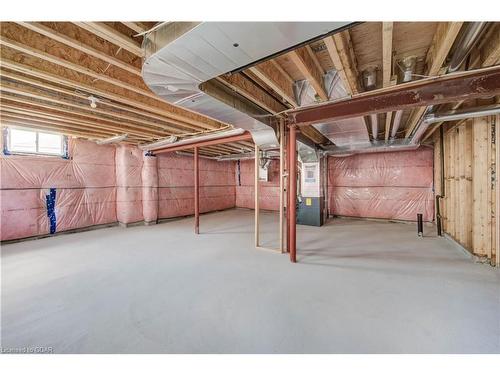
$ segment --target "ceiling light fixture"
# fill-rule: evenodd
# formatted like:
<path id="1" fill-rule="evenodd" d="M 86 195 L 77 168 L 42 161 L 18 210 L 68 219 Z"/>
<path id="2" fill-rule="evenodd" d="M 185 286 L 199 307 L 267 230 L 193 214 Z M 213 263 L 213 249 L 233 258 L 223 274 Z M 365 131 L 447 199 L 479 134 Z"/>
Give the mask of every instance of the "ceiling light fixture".
<path id="1" fill-rule="evenodd" d="M 90 103 L 89 103 L 91 108 L 96 108 L 97 106 L 98 98 L 95 97 L 91 95 L 86 99 L 88 99 Z"/>

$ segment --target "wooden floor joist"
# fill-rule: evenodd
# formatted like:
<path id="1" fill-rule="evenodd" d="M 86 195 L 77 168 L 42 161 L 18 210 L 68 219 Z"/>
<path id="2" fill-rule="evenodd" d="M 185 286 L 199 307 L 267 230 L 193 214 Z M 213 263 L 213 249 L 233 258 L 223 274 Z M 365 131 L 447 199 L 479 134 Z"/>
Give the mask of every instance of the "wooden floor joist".
<path id="1" fill-rule="evenodd" d="M 111 56 L 105 53 L 82 43 L 37 22 L 18 22 L 18 24 L 24 27 L 47 37 L 51 39 L 66 45 L 84 53 L 94 57 L 142 78 L 141 70 L 113 56 Z"/>
<path id="2" fill-rule="evenodd" d="M 188 126 L 191 124 L 194 131 L 195 126 L 207 129 L 217 129 L 224 125 L 218 127 L 206 122 L 196 120 L 192 120 L 161 108 L 169 104 L 164 102 L 159 105 L 146 104 L 145 102 L 139 101 L 107 91 L 73 80 L 61 77 L 57 75 L 43 71 L 33 67 L 22 64 L 6 59 L 0 59 L 0 66 L 18 72 L 43 79 L 53 83 L 57 83 L 61 85 L 74 88 L 78 90 L 83 90 L 99 97 L 105 98 L 116 102 L 124 104 L 163 116 L 171 123 L 177 123 Z"/>
<path id="3" fill-rule="evenodd" d="M 144 56 L 144 53 L 141 47 L 137 41 L 131 39 L 109 26 L 105 24 L 98 22 L 73 22 L 78 26 L 124 49 L 140 57 Z"/>

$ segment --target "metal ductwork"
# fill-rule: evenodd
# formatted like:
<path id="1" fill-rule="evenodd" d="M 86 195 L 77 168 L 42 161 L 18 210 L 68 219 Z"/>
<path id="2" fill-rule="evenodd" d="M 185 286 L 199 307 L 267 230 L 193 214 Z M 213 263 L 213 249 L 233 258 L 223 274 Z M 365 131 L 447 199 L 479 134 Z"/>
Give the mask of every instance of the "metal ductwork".
<path id="1" fill-rule="evenodd" d="M 340 157 L 363 153 L 386 152 L 412 150 L 417 149 L 420 145 L 420 140 L 422 136 L 431 124 L 439 122 L 454 121 L 471 118 L 490 116 L 500 114 L 500 105 L 496 105 L 479 107 L 472 109 L 467 109 L 450 111 L 437 114 L 431 113 L 424 116 L 418 127 L 416 127 L 409 139 L 397 139 L 390 142 L 380 141 L 369 144 L 362 144 L 343 146 L 324 146 L 325 152 L 329 155 Z"/>
<path id="2" fill-rule="evenodd" d="M 146 35 L 144 40 L 145 58 L 142 70 L 143 79 L 150 89 L 163 99 L 186 109 L 251 132 L 254 142 L 262 148 L 276 147 L 278 141 L 274 130 L 270 125 L 270 115 L 250 102 L 232 92 L 213 79 L 221 75 L 249 65 L 306 42 L 347 27 L 349 23 L 343 22 L 169 22 L 161 25 Z"/>
<path id="3" fill-rule="evenodd" d="M 457 39 L 452 49 L 452 53 L 450 59 L 448 68 L 448 72 L 454 72 L 458 70 L 472 50 L 477 41 L 483 36 L 486 30 L 487 22 L 468 22 L 465 27 L 461 31 L 461 33 Z"/>
<path id="4" fill-rule="evenodd" d="M 399 81 L 403 83 L 409 82 L 413 80 L 414 75 L 416 67 L 416 60 L 417 60 L 415 56 L 411 56 L 404 58 L 398 63 L 399 71 Z M 391 133 L 391 140 L 394 140 L 396 136 L 399 129 L 403 112 L 402 110 L 395 111 Z"/>
<path id="5" fill-rule="evenodd" d="M 365 122 L 363 117 L 358 117 L 326 123 L 320 123 L 312 125 L 315 128 L 323 135 L 336 145 L 341 146 L 351 144 L 366 143 L 370 141 L 367 131 Z M 347 92 L 337 71 L 335 70 L 329 70 L 324 77 L 324 86 L 330 100 L 344 99 L 348 96 Z"/>
<path id="6" fill-rule="evenodd" d="M 377 141 L 376 140 L 378 139 L 378 114 L 373 114 L 371 115 L 370 116 L 370 120 L 372 135 L 373 140 Z"/>
<path id="7" fill-rule="evenodd" d="M 468 22 L 465 27 L 463 27 L 456 41 L 453 46 L 447 70 L 449 73 L 457 71 L 471 52 L 475 44 L 484 33 L 486 29 L 487 23 L 485 22 Z M 414 129 L 413 134 L 422 134 L 429 125 L 429 119 L 432 115 L 433 106 L 426 108 L 426 115 L 423 116 L 418 124 Z M 438 120 L 433 122 L 444 121 L 453 121 L 449 119 L 447 120 Z"/>

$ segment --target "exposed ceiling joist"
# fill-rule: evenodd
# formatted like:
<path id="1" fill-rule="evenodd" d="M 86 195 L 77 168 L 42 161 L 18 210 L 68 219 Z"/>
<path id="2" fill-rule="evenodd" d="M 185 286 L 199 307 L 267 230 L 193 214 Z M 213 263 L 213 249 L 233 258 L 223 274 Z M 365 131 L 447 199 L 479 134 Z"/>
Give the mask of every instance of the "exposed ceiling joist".
<path id="1" fill-rule="evenodd" d="M 294 107 L 299 107 L 295 99 L 293 91 L 293 80 L 288 76 L 282 73 L 276 66 L 276 64 L 271 61 L 266 61 L 248 69 L 280 96 Z"/>
<path id="2" fill-rule="evenodd" d="M 58 132 L 67 135 L 78 137 L 82 137 L 92 139 L 109 137 L 116 134 L 109 132 L 92 130 L 86 131 L 80 127 L 72 126 L 57 126 L 48 124 L 40 123 L 39 121 L 18 119 L 14 118 L 10 116 L 2 116 L 2 126 L 12 126 L 37 130 L 45 130 Z"/>
<path id="3" fill-rule="evenodd" d="M 433 41 L 426 58 L 426 62 L 428 67 L 426 75 L 430 76 L 434 76 L 438 74 L 450 51 L 463 24 L 463 22 L 448 22 L 446 23 L 439 23 Z M 413 130 L 420 120 L 427 108 L 425 107 L 414 110 L 411 115 L 405 132 L 405 137 L 408 138 L 411 134 Z"/>
<path id="4" fill-rule="evenodd" d="M 16 42 L 0 35 L 0 44 L 7 47 L 42 60 L 44 60 L 60 66 L 89 76 L 96 79 L 122 88 L 139 94 L 150 98 L 154 100 L 159 100 L 157 95 L 145 88 L 138 87 L 135 85 L 127 83 L 102 73 L 98 73 L 90 69 L 44 52 Z"/>
<path id="5" fill-rule="evenodd" d="M 20 25 L 24 27 L 47 37 L 58 42 L 66 45 L 86 54 L 90 55 L 116 67 L 131 73 L 142 78 L 141 70 L 115 57 L 109 55 L 58 32 L 38 22 L 16 22 Z"/>
<path id="6" fill-rule="evenodd" d="M 179 121 L 179 124 L 189 126 L 190 124 L 207 129 L 219 129 L 207 121 L 205 122 L 190 119 L 177 114 L 176 111 L 169 111 L 167 107 L 172 107 L 167 103 L 161 103 L 161 107 L 165 107 L 166 109 L 160 108 L 160 105 L 156 106 L 139 101 L 117 94 L 107 91 L 105 91 L 78 81 L 72 80 L 50 73 L 22 64 L 6 59 L 0 59 L 0 65 L 8 69 L 23 73 L 28 75 L 37 77 L 45 80 L 88 92 L 101 97 L 131 106 L 163 116 L 170 122 L 175 123 Z"/>
<path id="7" fill-rule="evenodd" d="M 143 50 L 138 42 L 121 33 L 113 28 L 105 24 L 97 22 L 73 22 L 78 26 L 98 36 L 103 39 L 124 49 L 140 57 L 144 56 Z"/>
<path id="8" fill-rule="evenodd" d="M 382 22 L 382 59 L 383 87 L 387 87 L 396 83 L 396 81 L 392 79 L 392 74 L 393 36 L 393 22 Z M 390 133 L 390 129 L 392 118 L 393 112 L 389 112 L 386 114 L 385 129 L 385 138 L 386 142 L 389 138 Z"/>
<path id="9" fill-rule="evenodd" d="M 31 86 L 35 89 L 38 88 L 43 90 L 47 90 L 51 92 L 58 93 L 68 96 L 80 99 L 88 99 L 88 95 L 80 91 L 67 89 L 53 84 L 32 79 L 28 77 L 24 76 L 4 70 L 0 71 L 2 76 L 19 82 L 25 83 Z M 157 120 L 163 123 L 172 124 L 171 120 L 161 116 L 152 113 L 137 109 L 134 107 L 119 104 L 113 101 L 107 100 L 101 102 L 101 104 L 118 110 L 124 113 L 132 113 L 140 116 L 145 120 Z M 198 131 L 203 129 L 190 124 L 186 124 L 179 122 L 174 122 L 177 128 L 176 131 L 187 131 L 185 130 Z"/>
<path id="10" fill-rule="evenodd" d="M 178 135 L 177 129 L 169 127 L 162 126 L 162 124 L 151 123 L 147 123 L 140 119 L 124 115 L 120 113 L 111 113 L 97 108 L 93 109 L 88 105 L 66 101 L 32 93 L 28 91 L 10 87 L 4 84 L 1 89 L 4 98 L 21 103 L 42 106 L 47 109 L 52 109 L 65 112 L 71 115 L 82 116 L 98 120 L 111 121 L 141 131 L 156 133 L 163 136 L 173 135 Z M 38 100 L 34 101 L 26 100 L 25 97 Z M 15 94 L 19 96 L 5 95 L 5 93 Z M 52 105 L 47 104 L 52 102 Z"/>
<path id="11" fill-rule="evenodd" d="M 315 60 L 311 54 L 313 53 L 310 48 L 305 47 L 301 47 L 286 54 L 304 76 L 314 89 L 319 97 L 324 101 L 328 101 L 328 96 L 324 88 L 323 83 L 323 78 L 324 72 L 321 70 L 321 66 Z"/>
<path id="12" fill-rule="evenodd" d="M 498 64 L 500 63 L 500 24 L 495 25 L 491 36 L 491 40 L 487 43 L 485 43 L 481 51 L 481 55 L 482 61 L 481 66 L 486 67 Z"/>
<path id="13" fill-rule="evenodd" d="M 148 30 L 139 24 L 140 23 L 134 22 L 122 22 L 122 24 L 123 24 L 132 30 L 139 34 L 143 33 Z"/>
<path id="14" fill-rule="evenodd" d="M 327 50 L 335 68 L 339 74 L 346 90 L 349 95 L 353 95 L 359 93 L 358 73 L 350 35 L 348 30 L 335 34 L 324 39 Z"/>
<path id="15" fill-rule="evenodd" d="M 254 102 L 262 108 L 272 114 L 277 114 L 287 109 L 286 107 L 275 99 L 264 90 L 240 73 L 228 75 L 219 77 L 218 80 L 224 83 L 237 93 Z"/>
<path id="16" fill-rule="evenodd" d="M 2 112 L 11 112 L 19 114 L 27 113 L 40 118 L 72 123 L 81 125 L 87 127 L 101 129 L 106 129 L 119 133 L 128 132 L 137 136 L 147 138 L 148 136 L 158 138 L 163 137 L 156 132 L 147 130 L 138 131 L 125 125 L 111 121 L 102 119 L 89 121 L 87 116 L 77 117 L 73 114 L 63 114 L 67 111 L 60 109 L 55 110 L 44 105 L 35 105 L 32 103 L 28 103 L 29 107 L 22 106 L 5 102 L 5 100 L 13 100 L 9 97 L 0 94 L 2 101 Z M 15 103 L 22 104 L 26 104 L 16 100 Z"/>

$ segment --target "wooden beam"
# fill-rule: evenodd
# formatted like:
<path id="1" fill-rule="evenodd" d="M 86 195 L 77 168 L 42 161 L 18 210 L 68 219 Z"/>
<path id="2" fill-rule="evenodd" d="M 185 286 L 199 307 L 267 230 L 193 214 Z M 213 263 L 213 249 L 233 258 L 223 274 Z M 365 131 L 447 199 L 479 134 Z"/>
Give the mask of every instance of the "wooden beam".
<path id="1" fill-rule="evenodd" d="M 496 132 L 495 147 L 495 153 L 496 157 L 495 162 L 496 169 L 495 174 L 495 191 L 496 195 L 495 196 L 495 252 L 496 256 L 495 263 L 497 268 L 500 267 L 500 115 L 497 115 L 495 119 Z"/>
<path id="2" fill-rule="evenodd" d="M 275 99 L 264 90 L 243 75 L 238 73 L 237 74 L 225 75 L 216 79 L 228 86 L 234 91 L 255 103 L 265 110 L 272 114 L 277 114 L 287 109 L 286 107 Z"/>
<path id="3" fill-rule="evenodd" d="M 318 68 L 317 64 L 311 56 L 312 50 L 306 47 L 302 47 L 288 53 L 287 55 L 306 79 L 307 79 L 318 95 L 323 101 L 328 101 L 328 96 L 323 86 L 323 78 L 324 72 Z"/>
<path id="4" fill-rule="evenodd" d="M 393 30 L 393 22 L 383 22 L 382 27 L 382 60 L 383 82 L 383 87 L 386 87 L 390 85 L 392 76 L 392 52 Z"/>
<path id="5" fill-rule="evenodd" d="M 165 149 L 153 150 L 154 154 L 166 153 L 170 152 L 186 150 L 187 149 L 191 149 L 195 147 L 205 147 L 219 144 L 230 143 L 245 140 L 249 140 L 253 138 L 249 132 L 244 132 L 243 134 L 221 138 L 208 140 L 204 141 L 200 141 L 195 143 L 187 144 L 176 145 L 164 148 Z"/>
<path id="6" fill-rule="evenodd" d="M 87 99 L 88 95 L 76 90 L 71 90 L 45 82 L 35 80 L 25 76 L 10 72 L 3 69 L 0 73 L 1 77 L 5 77 L 20 82 L 25 83 L 36 88 L 40 88 L 46 91 L 51 91 L 73 97 L 83 99 Z M 178 131 L 185 131 L 185 129 L 199 131 L 204 129 L 199 127 L 172 120 L 143 110 L 139 110 L 133 107 L 125 105 L 122 105 L 113 101 L 105 100 L 100 103 L 100 105 L 107 106 L 118 109 L 121 112 L 130 112 L 138 115 L 142 117 L 146 120 L 151 119 L 157 120 L 169 124 L 180 127 L 180 129 L 173 127 Z"/>
<path id="7" fill-rule="evenodd" d="M 493 27 L 495 28 L 490 38 L 484 45 L 481 51 L 481 60 L 482 58 L 481 66 L 486 67 L 498 64 L 500 63 L 500 26 L 498 23 Z"/>
<path id="8" fill-rule="evenodd" d="M 428 67 L 426 75 L 431 76 L 437 75 L 446 59 L 463 24 L 463 22 L 449 22 L 445 23 L 439 23 L 430 48 L 426 57 L 426 62 Z M 411 134 L 425 112 L 427 107 L 423 107 L 412 112 L 405 132 L 405 137 L 408 138 Z"/>
<path id="9" fill-rule="evenodd" d="M 56 121 L 80 125 L 89 128 L 104 129 L 112 131 L 118 134 L 126 132 L 134 135 L 140 138 L 153 138 L 158 139 L 162 137 L 150 132 L 138 132 L 123 126 L 118 126 L 101 121 L 86 121 L 88 120 L 62 115 L 57 113 L 49 112 L 46 109 L 42 110 L 32 107 L 28 108 L 21 106 L 13 105 L 4 101 L 2 103 L 2 112 L 7 112 L 22 115 L 34 116 L 38 118 L 50 120 L 53 122 Z M 0 96 L 1 100 L 6 98 Z"/>
<path id="10" fill-rule="evenodd" d="M 86 131 L 81 129 L 76 125 L 66 124 L 64 123 L 60 125 L 50 121 L 43 121 L 39 119 L 29 118 L 24 118 L 20 116 L 14 116 L 9 113 L 4 113 L 1 115 L 2 119 L 2 127 L 7 126 L 12 126 L 35 129 L 53 131 L 68 135 L 87 138 L 90 139 L 102 139 L 121 134 L 124 133 L 120 133 L 105 131 Z M 129 134 L 126 143 L 137 143 L 140 141 L 148 141 L 152 139 L 144 137 L 140 138 Z"/>
<path id="11" fill-rule="evenodd" d="M 132 106 L 147 111 L 164 116 L 172 123 L 179 121 L 181 125 L 188 125 L 190 124 L 202 127 L 206 129 L 219 129 L 221 128 L 196 120 L 192 120 L 172 112 L 120 95 L 108 91 L 104 91 L 95 87 L 76 81 L 60 77 L 60 76 L 37 69 L 31 66 L 24 65 L 8 59 L 0 59 L 0 65 L 11 70 L 53 82 L 63 85 L 75 88 L 79 90 L 84 90 L 95 95 Z M 169 103 L 161 103 L 170 106 Z M 183 121 L 189 121 L 187 123 Z"/>
<path id="12" fill-rule="evenodd" d="M 55 123 L 51 123 L 50 121 L 42 121 L 38 119 L 31 118 L 27 118 L 20 116 L 13 115 L 9 113 L 2 113 L 1 117 L 2 119 L 2 126 L 9 126 L 9 125 L 38 127 L 44 129 L 51 129 L 55 130 L 62 129 L 83 134 L 87 136 L 100 136 L 102 137 L 116 135 L 116 133 L 111 132 L 103 130 L 95 131 L 86 131 L 82 130 L 76 125 L 65 124 L 59 125 Z"/>
<path id="13" fill-rule="evenodd" d="M 382 63 L 383 83 L 383 87 L 387 87 L 396 84 L 396 79 L 392 77 L 392 62 L 393 46 L 392 48 L 393 40 L 393 22 L 382 22 Z M 390 128 L 393 115 L 393 112 L 389 112 L 386 114 L 385 129 L 385 140 L 388 141 L 390 134 Z"/>
<path id="14" fill-rule="evenodd" d="M 53 126 L 48 125 L 46 126 L 39 124 L 30 123 L 26 123 L 21 121 L 17 121 L 9 119 L 5 119 L 5 120 L 1 127 L 9 126 L 10 127 L 15 127 L 31 129 L 36 130 L 55 132 L 65 135 L 93 140 L 105 139 L 115 135 L 106 133 L 100 134 L 91 134 L 84 132 L 65 127 Z M 141 141 L 132 137 L 128 137 L 126 141 L 122 141 L 122 143 L 131 144 L 137 144 Z"/>
<path id="15" fill-rule="evenodd" d="M 300 132 L 305 136 L 317 144 L 325 144 L 329 142 L 329 140 L 320 132 L 315 128 L 313 127 L 304 127 L 300 129 Z"/>
<path id="16" fill-rule="evenodd" d="M 328 37 L 323 40 L 327 48 L 327 50 L 335 68 L 339 74 L 346 90 L 349 95 L 353 95 L 360 92 L 359 85 L 357 66 L 349 31 L 347 30 Z"/>
<path id="17" fill-rule="evenodd" d="M 50 28 L 40 23 L 34 22 L 16 22 L 20 25 L 26 28 L 58 42 L 66 45 L 84 53 L 99 59 L 112 65 L 142 78 L 141 70 L 117 58 L 95 49 Z"/>
<path id="18" fill-rule="evenodd" d="M 78 26 L 98 36 L 103 39 L 124 49 L 132 53 L 137 56 L 142 57 L 145 55 L 139 43 L 123 34 L 111 27 L 105 24 L 96 22 L 73 22 Z"/>
<path id="19" fill-rule="evenodd" d="M 136 22 L 120 22 L 132 30 L 139 34 L 144 32 L 147 31 L 146 29 Z"/>
<path id="20" fill-rule="evenodd" d="M 294 107 L 299 107 L 295 99 L 293 91 L 293 80 L 288 76 L 282 73 L 276 66 L 276 64 L 271 61 L 266 61 L 248 69 L 286 101 Z"/>
<path id="21" fill-rule="evenodd" d="M 66 101 L 49 96 L 40 94 L 41 93 L 21 89 L 17 87 L 12 87 L 11 85 L 3 83 L 0 89 L 0 91 L 48 102 L 83 110 L 84 112 L 75 112 L 75 114 L 88 115 L 85 112 L 90 112 L 90 115 L 95 114 L 99 114 L 117 119 L 125 120 L 129 122 L 128 125 L 144 130 L 148 130 L 160 132 L 166 136 L 173 134 L 179 136 L 183 135 L 178 133 L 178 129 L 164 124 L 149 121 L 135 117 L 130 116 L 119 112 L 102 110 L 103 109 L 98 108 L 106 105 L 106 103 L 99 103 L 97 108 L 92 108 L 88 105 Z M 44 103 L 34 102 L 35 105 Z M 99 115 L 93 118 L 100 119 Z M 12 97 L 12 100 L 16 100 L 16 97 Z M 106 117 L 101 119 L 106 120 Z"/>
<path id="22" fill-rule="evenodd" d="M 96 79 L 145 96 L 155 100 L 160 100 L 157 95 L 152 92 L 148 89 L 141 88 L 101 73 L 98 73 L 90 69 L 44 52 L 19 43 L 2 36 L 0 36 L 0 45 L 5 46 L 14 50 L 60 66 L 64 68 L 72 70 L 76 72 L 84 74 Z"/>
<path id="23" fill-rule="evenodd" d="M 447 57 L 460 30 L 464 22 L 447 22 L 445 23 L 439 23 L 430 48 L 426 56 L 427 71 L 427 75 L 432 76 L 436 75 L 440 70 Z"/>
<path id="24" fill-rule="evenodd" d="M 24 99 L 20 97 L 8 95 L 4 93 L 0 93 L 0 99 L 12 101 L 20 104 L 24 104 L 30 107 L 35 106 L 51 111 L 65 113 L 68 118 L 74 116 L 83 117 L 86 119 L 105 122 L 121 127 L 126 126 L 130 131 L 141 132 L 145 132 L 150 134 L 154 134 L 158 137 L 169 136 L 172 133 L 163 131 L 159 129 L 153 129 L 149 127 L 142 126 L 125 122 L 115 119 L 105 118 L 84 112 L 76 111 L 74 109 L 62 107 L 60 104 L 52 105 L 42 102 L 38 102 Z"/>

